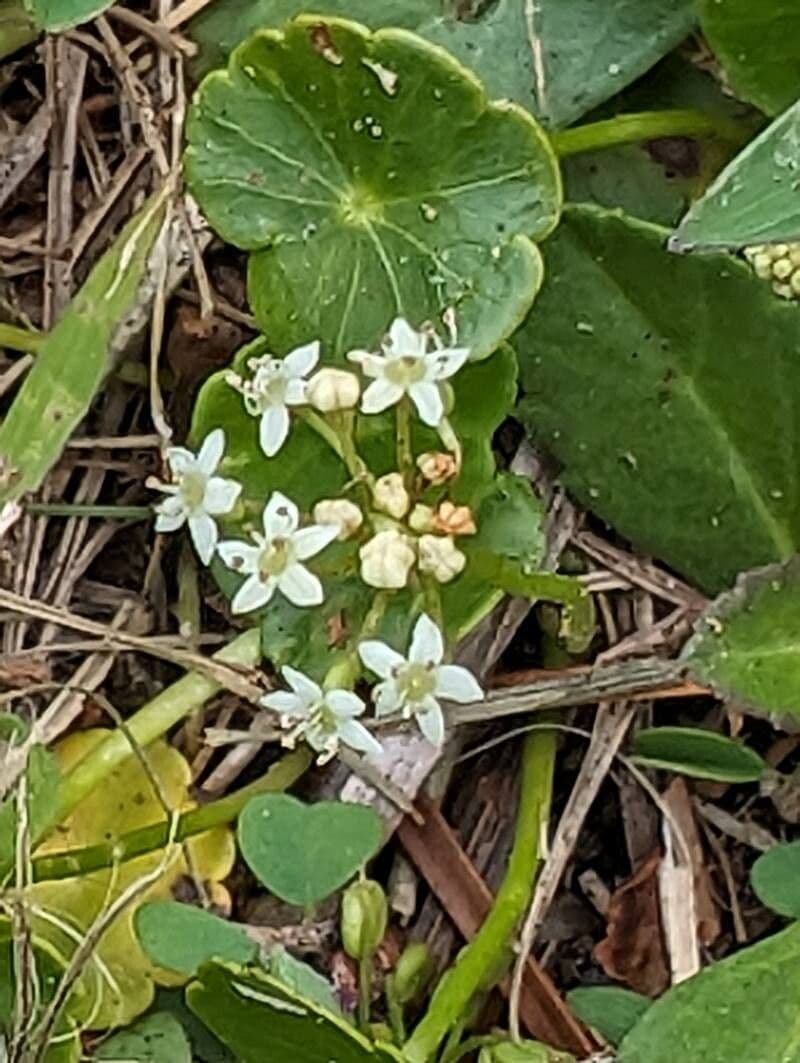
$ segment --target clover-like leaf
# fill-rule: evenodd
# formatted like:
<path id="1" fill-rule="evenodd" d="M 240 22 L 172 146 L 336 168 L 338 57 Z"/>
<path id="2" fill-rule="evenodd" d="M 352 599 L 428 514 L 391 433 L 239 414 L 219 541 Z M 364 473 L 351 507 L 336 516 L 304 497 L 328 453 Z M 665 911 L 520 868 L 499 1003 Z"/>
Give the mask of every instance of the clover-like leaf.
<path id="1" fill-rule="evenodd" d="M 92 1030 L 127 1023 L 144 1011 L 153 999 L 155 978 L 162 979 L 138 944 L 133 924 L 137 904 L 171 897 L 171 887 L 183 876 L 194 873 L 213 887 L 230 872 L 234 856 L 232 834 L 225 828 L 217 828 L 184 843 L 190 849 L 192 869 L 188 869 L 181 846 L 133 859 L 120 867 L 53 882 L 42 881 L 28 888 L 26 899 L 42 913 L 33 920 L 35 932 L 63 955 L 71 956 L 81 935 L 110 903 L 143 875 L 163 865 L 164 870 L 158 881 L 143 891 L 106 931 L 81 979 L 89 1002 L 84 1010 Z M 77 806 L 65 822 L 36 850 L 40 854 L 91 845 L 164 819 L 163 809 L 138 758 L 131 756 Z M 179 752 L 163 742 L 155 742 L 146 751 L 151 771 L 158 780 L 163 795 L 171 808 L 184 809 L 191 806 L 186 793 L 191 780 L 189 766 Z M 55 748 L 61 771 L 67 771 L 109 733 L 98 729 L 72 734 Z M 164 983 L 176 980 L 163 975 Z"/>
<path id="2" fill-rule="evenodd" d="M 416 323 L 439 319 L 448 308 L 455 311 L 460 341 L 481 358 L 491 353 L 525 316 L 541 280 L 541 259 L 533 240 L 545 237 L 557 222 L 561 194 L 557 164 L 543 132 L 526 112 L 510 103 L 490 103 L 479 81 L 446 52 L 403 30 L 370 31 L 352 22 L 303 15 L 281 30 L 260 31 L 234 51 L 227 70 L 211 73 L 202 83 L 188 123 L 187 182 L 213 225 L 226 240 L 250 251 L 249 296 L 257 319 L 278 353 L 321 337 L 339 358 L 352 348 L 373 348 L 395 315 Z"/>
<path id="3" fill-rule="evenodd" d="M 751 882 L 753 890 L 762 903 L 779 914 L 796 919 L 800 918 L 800 841 L 794 841 L 789 843 L 776 845 L 758 857 L 751 870 Z"/>
<path id="4" fill-rule="evenodd" d="M 256 959 L 258 948 L 241 927 L 216 915 L 195 906 L 167 900 L 150 902 L 139 907 L 135 914 L 134 922 L 137 939 L 154 965 L 189 976 L 193 975 L 203 963 L 215 958 L 233 962 L 246 963 Z"/>
<path id="5" fill-rule="evenodd" d="M 547 280 L 531 316 L 515 337 L 524 394 L 519 414 L 536 438 L 563 463 L 562 480 L 583 502 L 641 548 L 666 561 L 713 593 L 729 585 L 740 570 L 790 556 L 800 542 L 800 493 L 795 454 L 800 444 L 800 320 L 794 307 L 783 304 L 744 265 L 725 256 L 683 257 L 665 251 L 666 231 L 598 208 L 572 208 L 547 247 Z M 765 417 L 774 418 L 777 429 L 765 432 Z"/>

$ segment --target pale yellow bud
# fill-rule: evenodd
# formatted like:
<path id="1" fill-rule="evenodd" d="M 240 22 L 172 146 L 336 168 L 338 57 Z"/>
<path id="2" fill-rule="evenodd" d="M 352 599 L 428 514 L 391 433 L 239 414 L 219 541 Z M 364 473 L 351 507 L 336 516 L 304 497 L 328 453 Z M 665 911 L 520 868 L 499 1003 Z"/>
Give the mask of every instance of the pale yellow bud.
<path id="1" fill-rule="evenodd" d="M 425 452 L 417 460 L 417 465 L 424 478 L 434 485 L 441 485 L 456 475 L 458 471 L 458 465 L 454 455 L 444 452 Z"/>
<path id="2" fill-rule="evenodd" d="M 315 374 L 307 383 L 306 396 L 309 404 L 319 411 L 324 413 L 350 409 L 357 405 L 360 395 L 360 384 L 358 378 L 351 372 L 334 368 L 324 368 Z"/>
<path id="3" fill-rule="evenodd" d="M 477 529 L 470 507 L 466 506 L 456 506 L 452 502 L 446 501 L 441 503 L 433 519 L 433 529 L 444 534 L 455 535 L 471 535 L 476 533 Z"/>
<path id="4" fill-rule="evenodd" d="M 331 524 L 339 526 L 340 530 L 337 538 L 341 541 L 348 539 L 359 529 L 363 521 L 363 516 L 360 508 L 348 499 L 323 499 L 315 505 L 313 511 L 313 516 L 315 524 Z"/>
<path id="5" fill-rule="evenodd" d="M 434 511 L 432 507 L 422 504 L 416 504 L 407 520 L 411 529 L 418 533 L 429 532 L 434 529 Z"/>
<path id="6" fill-rule="evenodd" d="M 380 510 L 397 520 L 402 519 L 408 511 L 411 501 L 400 473 L 395 472 L 387 474 L 379 478 L 374 485 L 373 494 L 375 506 Z"/>
<path id="7" fill-rule="evenodd" d="M 399 589 L 406 586 L 409 573 L 416 559 L 414 550 L 408 537 L 394 528 L 378 533 L 359 550 L 361 579 L 370 586 L 382 589 Z"/>
<path id="8" fill-rule="evenodd" d="M 445 583 L 449 582 L 462 572 L 466 564 L 466 557 L 455 545 L 452 538 L 448 536 L 422 535 L 418 541 L 419 559 L 419 568 L 421 572 L 432 575 L 438 582 Z"/>

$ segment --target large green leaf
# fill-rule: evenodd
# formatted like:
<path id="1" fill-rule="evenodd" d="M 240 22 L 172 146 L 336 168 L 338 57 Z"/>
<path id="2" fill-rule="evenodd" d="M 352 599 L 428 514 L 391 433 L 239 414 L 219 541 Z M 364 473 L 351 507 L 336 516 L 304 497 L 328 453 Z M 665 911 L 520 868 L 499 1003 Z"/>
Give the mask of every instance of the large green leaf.
<path id="1" fill-rule="evenodd" d="M 690 32 L 694 17 L 691 0 L 606 0 L 600 11 L 595 0 L 541 0 L 533 9 L 523 0 L 457 3 L 452 0 L 341 0 L 320 0 L 314 10 L 322 14 L 348 16 L 375 28 L 390 26 L 407 28 L 444 47 L 477 73 L 493 97 L 515 100 L 553 127 L 569 124 L 639 76 Z M 204 72 L 223 63 L 232 49 L 256 28 L 279 25 L 309 8 L 297 0 L 219 0 L 191 23 L 191 33 L 201 47 L 196 69 Z"/>
<path id="2" fill-rule="evenodd" d="M 732 701 L 736 706 L 758 714 L 785 716 L 795 723 L 800 716 L 800 559 L 796 556 L 786 563 L 743 574 L 733 590 L 720 596 L 698 622 L 696 635 L 684 646 L 683 657 L 699 682 L 709 685 L 718 695 Z"/>
<path id="3" fill-rule="evenodd" d="M 524 393 L 519 414 L 534 435 L 564 463 L 562 478 L 579 499 L 645 550 L 666 561 L 711 592 L 730 584 L 739 570 L 786 557 L 794 552 L 800 529 L 800 495 L 795 454 L 800 444 L 800 321 L 793 307 L 779 304 L 743 264 L 718 256 L 695 259 L 671 255 L 664 249 L 665 231 L 597 208 L 572 208 L 547 247 L 548 278 L 533 312 L 515 338 Z M 765 431 L 765 418 L 771 419 L 775 430 Z"/>
<path id="4" fill-rule="evenodd" d="M 561 190 L 554 157 L 541 130 L 523 110 L 506 104 L 489 104 L 479 83 L 449 55 L 405 31 L 386 30 L 372 35 L 356 23 L 300 17 L 283 31 L 262 31 L 234 51 L 228 70 L 212 73 L 203 82 L 188 125 L 187 181 L 214 226 L 230 243 L 259 252 L 250 259 L 249 295 L 259 323 L 279 352 L 318 337 L 339 356 L 356 347 L 373 347 L 397 313 L 418 325 L 454 307 L 461 341 L 472 347 L 474 357 L 489 355 L 525 315 L 541 280 L 541 258 L 531 238 L 544 238 L 557 221 Z M 419 107 L 425 107 L 426 123 L 419 122 Z"/>
<path id="5" fill-rule="evenodd" d="M 754 103 L 767 113 L 776 114 L 800 97 L 800 6 L 794 0 L 699 0 L 701 26 L 737 93 Z"/>
<path id="6" fill-rule="evenodd" d="M 389 1047 L 372 1044 L 343 1019 L 290 990 L 278 980 L 257 969 L 250 970 L 214 963 L 203 968 L 198 977 L 187 989 L 187 1001 L 190 1007 L 203 1021 L 234 1053 L 239 1063 L 383 1063 L 400 1059 L 399 1053 Z"/>
<path id="7" fill-rule="evenodd" d="M 796 919 L 800 918 L 800 840 L 778 845 L 759 856 L 751 869 L 751 882 L 753 890 L 762 903 L 777 913 Z"/>
<path id="8" fill-rule="evenodd" d="M 165 200 L 163 194 L 150 200 L 128 223 L 93 269 L 84 285 L 41 345 L 35 361 L 0 428 L 0 506 L 38 488 L 48 471 L 57 461 L 72 431 L 85 415 L 95 394 L 113 365 L 116 340 L 125 333 L 126 320 L 136 304 L 148 268 L 151 252 L 164 220 Z"/>
<path id="9" fill-rule="evenodd" d="M 634 735 L 633 750 L 636 762 L 644 766 L 677 772 L 693 777 L 733 783 L 753 782 L 761 778 L 767 766 L 759 754 L 742 743 L 716 732 L 700 728 L 666 726 L 642 729 Z"/>
<path id="10" fill-rule="evenodd" d="M 203 963 L 215 958 L 233 962 L 246 963 L 254 960 L 258 952 L 257 944 L 250 940 L 242 928 L 212 913 L 191 905 L 169 900 L 157 901 L 142 905 L 135 914 L 134 925 L 137 938 L 153 965 L 192 976 Z"/>
<path id="11" fill-rule="evenodd" d="M 678 251 L 712 248 L 740 248 L 746 245 L 800 239 L 800 196 L 798 192 L 798 173 L 800 169 L 800 103 L 796 103 L 755 139 L 725 168 L 706 193 L 692 208 L 683 220 L 670 242 L 671 249 Z"/>
<path id="12" fill-rule="evenodd" d="M 189 1042 L 180 1024 L 172 1015 L 166 1012 L 156 1012 L 140 1020 L 132 1026 L 116 1034 L 103 1044 L 93 1057 L 97 1060 L 144 1063 L 193 1063 Z"/>
<path id="13" fill-rule="evenodd" d="M 26 0 L 26 6 L 36 24 L 43 29 L 53 33 L 62 32 L 96 17 L 112 6 L 113 0 Z"/>
<path id="14" fill-rule="evenodd" d="M 800 990 L 800 923 L 717 963 L 673 988 L 652 1005 L 623 1041 L 618 1056 L 618 1063 L 730 1063 L 746 1060 L 751 1063 L 800 1063 L 800 1031 L 797 1020 L 797 1001 Z"/>
<path id="15" fill-rule="evenodd" d="M 38 30 L 29 17 L 21 0 L 0 0 L 0 61 L 20 48 L 36 40 L 38 34 Z"/>

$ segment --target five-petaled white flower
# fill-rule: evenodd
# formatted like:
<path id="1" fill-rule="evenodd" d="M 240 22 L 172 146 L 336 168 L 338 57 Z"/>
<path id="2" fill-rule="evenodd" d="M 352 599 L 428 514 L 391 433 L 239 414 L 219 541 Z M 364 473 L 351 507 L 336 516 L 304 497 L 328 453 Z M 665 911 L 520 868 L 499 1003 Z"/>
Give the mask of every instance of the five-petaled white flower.
<path id="1" fill-rule="evenodd" d="M 407 658 L 381 641 L 371 640 L 362 642 L 358 649 L 362 662 L 382 680 L 372 691 L 377 717 L 400 711 L 406 719 L 415 716 L 423 734 L 433 745 L 440 746 L 444 738 L 444 718 L 438 698 L 466 703 L 482 700 L 484 696 L 482 689 L 472 674 L 465 667 L 443 664 L 444 644 L 440 630 L 427 614 L 422 614 L 415 625 Z"/>
<path id="2" fill-rule="evenodd" d="M 156 505 L 155 531 L 160 532 L 175 531 L 187 523 L 192 541 L 203 564 L 209 564 L 217 547 L 218 531 L 215 517 L 230 513 L 243 489 L 238 482 L 214 475 L 225 450 L 225 435 L 223 429 L 214 429 L 205 438 L 197 455 L 182 446 L 167 449 L 166 458 L 172 477 L 172 483 L 162 483 L 156 480 L 149 481 L 150 486 L 165 493 L 168 497 Z"/>
<path id="3" fill-rule="evenodd" d="M 441 421 L 444 413 L 444 406 L 439 383 L 454 375 L 465 363 L 470 353 L 468 348 L 441 348 L 427 351 L 431 333 L 413 329 L 404 318 L 396 318 L 390 327 L 388 335 L 382 343 L 382 354 L 356 350 L 347 354 L 350 360 L 359 363 L 365 375 L 373 379 L 362 395 L 361 410 L 366 414 L 379 413 L 397 403 L 407 394 L 413 402 L 422 421 L 435 428 Z"/>
<path id="4" fill-rule="evenodd" d="M 279 492 L 274 492 L 263 510 L 263 534 L 252 532 L 253 543 L 237 540 L 229 540 L 219 544 L 218 552 L 227 566 L 247 577 L 234 596 L 231 606 L 233 613 L 245 613 L 262 607 L 270 601 L 277 589 L 294 605 L 304 607 L 319 605 L 324 600 L 321 581 L 301 563 L 314 556 L 337 537 L 340 527 L 334 524 L 299 527 L 299 513 L 295 504 Z"/>
<path id="5" fill-rule="evenodd" d="M 316 341 L 297 348 L 282 358 L 276 358 L 270 355 L 252 359 L 248 362 L 248 368 L 254 373 L 251 379 L 242 379 L 238 374 L 229 373 L 226 378 L 229 384 L 242 394 L 245 407 L 250 415 L 260 417 L 259 438 L 262 449 L 267 457 L 273 457 L 282 447 L 288 435 L 290 427 L 289 407 L 306 404 L 308 383 L 305 378 L 317 364 L 320 354 L 320 343 Z"/>
<path id="6" fill-rule="evenodd" d="M 323 690 L 319 685 L 301 672 L 288 666 L 283 666 L 282 675 L 292 691 L 277 691 L 260 698 L 260 704 L 281 714 L 283 727 L 291 728 L 284 742 L 291 746 L 300 736 L 319 754 L 318 763 L 324 763 L 336 755 L 340 743 L 371 756 L 381 755 L 382 746 L 357 719 L 365 711 L 365 704 L 354 692 L 343 689 Z"/>

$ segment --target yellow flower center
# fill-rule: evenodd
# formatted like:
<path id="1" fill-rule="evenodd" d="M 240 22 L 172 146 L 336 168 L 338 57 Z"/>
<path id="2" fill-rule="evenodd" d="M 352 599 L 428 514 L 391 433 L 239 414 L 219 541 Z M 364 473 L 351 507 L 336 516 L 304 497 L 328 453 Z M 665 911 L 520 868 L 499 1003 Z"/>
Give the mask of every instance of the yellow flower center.
<path id="1" fill-rule="evenodd" d="M 385 377 L 392 383 L 405 388 L 424 379 L 426 370 L 425 363 L 422 358 L 409 355 L 388 362 L 385 369 Z"/>

